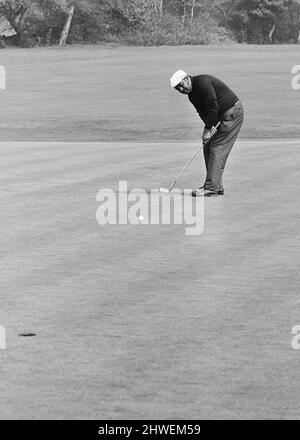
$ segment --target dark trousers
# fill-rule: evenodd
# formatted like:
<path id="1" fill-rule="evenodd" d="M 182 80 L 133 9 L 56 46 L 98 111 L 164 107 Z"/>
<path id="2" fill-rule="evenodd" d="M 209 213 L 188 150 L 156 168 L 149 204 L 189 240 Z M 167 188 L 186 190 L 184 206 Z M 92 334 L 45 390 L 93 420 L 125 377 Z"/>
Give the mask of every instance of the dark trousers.
<path id="1" fill-rule="evenodd" d="M 222 122 L 216 134 L 210 142 L 203 148 L 207 174 L 204 188 L 216 192 L 224 189 L 222 177 L 229 154 L 235 142 L 244 120 L 244 113 L 242 104 L 239 101 L 228 113 Z"/>

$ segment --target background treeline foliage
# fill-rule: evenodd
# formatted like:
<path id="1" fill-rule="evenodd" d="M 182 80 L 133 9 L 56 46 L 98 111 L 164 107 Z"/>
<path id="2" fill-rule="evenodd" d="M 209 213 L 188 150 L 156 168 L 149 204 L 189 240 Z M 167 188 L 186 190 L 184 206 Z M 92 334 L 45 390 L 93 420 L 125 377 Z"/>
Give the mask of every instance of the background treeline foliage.
<path id="1" fill-rule="evenodd" d="M 154 45 L 207 44 L 228 41 L 257 44 L 290 43 L 300 43 L 300 0 L 0 0 L 0 32 L 2 46 L 9 45 L 26 46 L 74 43 L 96 43 L 102 41 L 122 42 L 139 45 Z"/>

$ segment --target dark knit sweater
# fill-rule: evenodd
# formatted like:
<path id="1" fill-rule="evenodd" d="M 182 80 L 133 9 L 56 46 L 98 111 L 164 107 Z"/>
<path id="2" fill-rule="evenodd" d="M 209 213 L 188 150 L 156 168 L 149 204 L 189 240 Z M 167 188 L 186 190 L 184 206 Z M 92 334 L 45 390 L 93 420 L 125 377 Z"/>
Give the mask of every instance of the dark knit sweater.
<path id="1" fill-rule="evenodd" d="M 233 106 L 239 99 L 230 88 L 221 81 L 213 76 L 209 75 L 200 75 L 191 77 L 192 83 L 192 90 L 188 95 L 189 100 L 194 106 L 204 123 L 207 129 L 211 129 L 221 119 L 223 114 Z"/>

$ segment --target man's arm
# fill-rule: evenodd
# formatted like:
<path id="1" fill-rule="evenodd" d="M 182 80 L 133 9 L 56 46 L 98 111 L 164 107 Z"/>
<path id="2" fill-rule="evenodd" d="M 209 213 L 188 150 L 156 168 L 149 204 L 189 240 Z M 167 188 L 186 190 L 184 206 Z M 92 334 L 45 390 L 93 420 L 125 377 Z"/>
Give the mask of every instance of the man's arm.
<path id="1" fill-rule="evenodd" d="M 210 130 L 217 124 L 218 120 L 219 107 L 216 94 L 210 78 L 205 78 L 202 83 L 203 97 L 207 114 L 206 119 L 205 129 Z"/>
<path id="2" fill-rule="evenodd" d="M 202 137 L 204 143 L 207 143 L 215 133 L 214 128 L 218 121 L 219 107 L 216 94 L 212 82 L 211 78 L 207 76 L 196 77 L 195 86 L 194 84 L 195 89 L 196 103 L 194 99 L 193 103 L 199 115 L 205 122 L 205 126 Z M 201 107 L 198 107 L 198 102 Z"/>
<path id="3" fill-rule="evenodd" d="M 211 77 L 202 75 L 198 77 L 195 77 L 194 81 L 193 90 L 193 96 L 190 100 L 196 109 L 200 117 L 204 122 L 205 126 L 202 138 L 205 143 L 207 143 L 215 133 L 214 127 L 218 121 L 219 107 L 216 94 L 212 82 Z"/>

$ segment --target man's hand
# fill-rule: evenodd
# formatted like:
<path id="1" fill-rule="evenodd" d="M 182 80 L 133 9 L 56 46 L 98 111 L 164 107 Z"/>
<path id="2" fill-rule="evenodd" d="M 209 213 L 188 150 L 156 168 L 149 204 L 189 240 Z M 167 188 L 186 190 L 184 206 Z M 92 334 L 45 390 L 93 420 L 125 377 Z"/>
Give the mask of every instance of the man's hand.
<path id="1" fill-rule="evenodd" d="M 217 128 L 216 128 L 213 126 L 210 131 L 211 135 L 212 138 L 217 132 Z"/>
<path id="2" fill-rule="evenodd" d="M 211 132 L 211 131 L 205 128 L 202 136 L 203 143 L 206 144 L 210 141 L 212 137 Z"/>
<path id="3" fill-rule="evenodd" d="M 203 133 L 202 138 L 204 144 L 207 144 L 217 132 L 217 129 L 214 127 L 213 127 L 209 130 L 205 128 Z"/>

